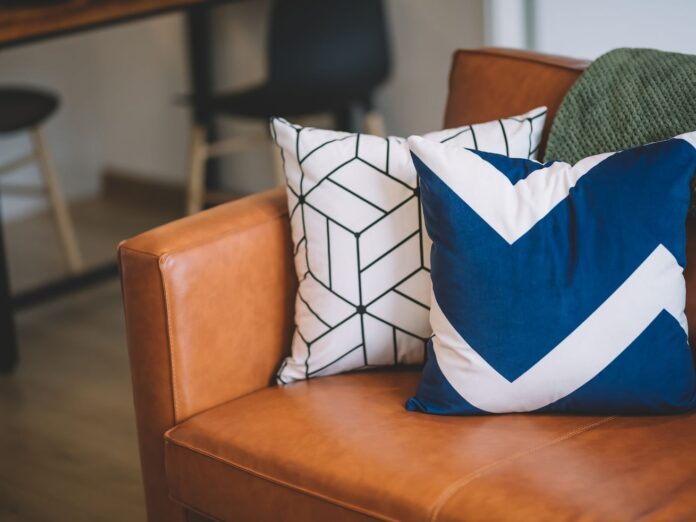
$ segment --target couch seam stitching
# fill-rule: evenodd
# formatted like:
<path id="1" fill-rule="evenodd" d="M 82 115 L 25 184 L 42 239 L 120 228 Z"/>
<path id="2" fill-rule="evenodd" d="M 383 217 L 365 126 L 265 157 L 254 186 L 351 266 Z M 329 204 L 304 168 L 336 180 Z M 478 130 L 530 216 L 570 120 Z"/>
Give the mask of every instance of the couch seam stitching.
<path id="1" fill-rule="evenodd" d="M 122 253 L 127 250 L 137 255 L 150 257 L 157 261 L 157 270 L 160 276 L 160 281 L 162 285 L 162 295 L 164 306 L 164 319 L 167 326 L 167 337 L 168 355 L 171 377 L 171 387 L 173 414 L 173 423 L 176 424 L 178 415 L 177 412 L 177 399 L 175 387 L 175 383 L 171 350 L 171 334 L 169 328 L 169 318 L 167 310 L 167 298 L 161 268 L 159 264 L 160 256 L 127 247 L 121 247 L 119 250 L 119 263 L 121 266 L 121 270 L 124 270 L 124 263 L 121 261 Z M 128 307 L 124 298 L 124 312 Z M 125 285 L 124 288 L 124 295 L 125 293 Z"/>
<path id="2" fill-rule="evenodd" d="M 440 513 L 447 503 L 460 491 L 471 482 L 504 465 L 541 451 L 555 445 L 582 434 L 604 424 L 616 419 L 616 416 L 609 416 L 588 424 L 582 425 L 550 441 L 516 453 L 504 458 L 495 461 L 465 475 L 448 486 L 440 495 L 432 505 L 428 519 L 431 522 L 436 522 Z"/>
<path id="3" fill-rule="evenodd" d="M 174 347 L 170 315 L 169 310 L 169 303 L 166 279 L 162 267 L 167 259 L 167 254 L 157 257 L 158 261 L 158 270 L 162 287 L 162 295 L 164 307 L 164 314 L 166 325 L 169 350 L 169 360 L 172 383 L 172 390 L 174 413 L 174 421 L 176 424 L 179 420 L 179 400 L 177 390 L 177 377 L 176 366 L 174 360 Z"/>
<path id="4" fill-rule="evenodd" d="M 119 246 L 119 252 L 128 251 L 137 255 L 141 255 L 151 257 L 155 259 L 159 259 L 160 255 L 142 250 L 130 247 L 124 243 L 122 246 Z"/>
<path id="5" fill-rule="evenodd" d="M 225 459 L 211 453 L 168 438 L 165 443 L 173 446 L 177 446 L 213 460 L 230 466 L 261 479 L 272 483 L 324 501 L 349 510 L 369 516 L 373 518 L 387 522 L 398 522 L 398 520 L 360 507 L 350 503 L 338 500 L 308 489 L 256 471 L 228 459 Z"/>
<path id="6" fill-rule="evenodd" d="M 170 256 L 185 250 L 183 248 L 174 250 L 164 253 L 158 257 L 159 270 L 162 284 L 165 306 L 165 314 L 167 325 L 167 332 L 170 349 L 169 351 L 170 367 L 172 375 L 172 389 L 174 401 L 175 419 L 179 423 L 179 412 L 180 414 L 177 374 L 175 359 L 175 352 L 179 351 L 177 345 L 174 341 L 174 337 L 172 329 L 172 322 L 170 316 L 170 306 L 167 280 L 163 268 Z M 202 244 L 217 241 L 233 233 L 244 232 L 281 220 L 284 214 L 281 214 L 262 222 L 257 223 L 252 227 L 231 231 L 229 230 L 201 241 L 187 245 L 186 250 L 196 248 Z"/>
<path id="7" fill-rule="evenodd" d="M 225 230 L 194 242 L 158 253 L 147 252 L 128 246 L 124 246 L 120 248 L 149 255 L 158 258 L 186 251 L 190 249 L 196 248 L 203 244 L 210 242 L 214 242 L 229 235 L 233 235 L 237 233 L 249 231 L 283 218 L 288 215 L 288 211 L 286 210 L 278 214 L 271 216 L 264 220 L 255 223 L 249 226 Z"/>

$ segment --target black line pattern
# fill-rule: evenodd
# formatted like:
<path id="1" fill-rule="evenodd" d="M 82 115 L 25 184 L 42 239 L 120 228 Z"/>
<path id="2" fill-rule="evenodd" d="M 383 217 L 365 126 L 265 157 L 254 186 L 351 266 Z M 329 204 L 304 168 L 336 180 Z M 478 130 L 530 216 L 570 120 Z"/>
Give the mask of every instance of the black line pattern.
<path id="1" fill-rule="evenodd" d="M 297 300 L 298 317 L 313 317 L 312 324 L 297 324 L 292 356 L 278 370 L 278 382 L 286 383 L 299 379 L 378 365 L 421 362 L 424 358 L 426 344 L 431 335 L 429 324 L 430 271 L 429 262 L 430 240 L 424 231 L 419 196 L 420 187 L 404 140 L 318 130 L 294 125 L 282 119 L 272 119 L 271 135 L 281 149 L 287 184 L 296 265 L 300 281 Z M 509 136 L 502 120 L 433 133 L 427 137 L 459 146 L 508 154 L 513 150 L 523 150 L 525 156 L 534 156 L 546 110 L 539 109 L 521 117 L 508 119 L 508 131 L 517 122 L 516 131 Z M 353 334 L 345 334 L 348 327 Z"/>

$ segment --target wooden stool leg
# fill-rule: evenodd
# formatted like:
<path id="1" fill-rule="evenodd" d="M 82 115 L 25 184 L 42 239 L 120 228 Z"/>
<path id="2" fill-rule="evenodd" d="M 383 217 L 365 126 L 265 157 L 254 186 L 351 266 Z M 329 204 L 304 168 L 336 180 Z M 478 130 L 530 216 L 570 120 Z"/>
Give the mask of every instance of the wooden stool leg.
<path id="1" fill-rule="evenodd" d="M 60 188 L 56 170 L 46 146 L 42 130 L 36 127 L 32 132 L 32 137 L 40 171 L 45 183 L 53 213 L 56 226 L 58 230 L 69 270 L 73 273 L 78 273 L 83 270 L 83 261 L 77 241 L 74 226 L 69 214 L 67 206 Z"/>
<path id="2" fill-rule="evenodd" d="M 191 129 L 190 158 L 189 174 L 187 183 L 186 204 L 186 213 L 190 215 L 195 213 L 203 209 L 205 194 L 205 165 L 207 157 L 206 131 L 204 127 L 195 123 Z"/>
<path id="3" fill-rule="evenodd" d="M 382 114 L 375 110 L 370 110 L 365 113 L 363 119 L 363 126 L 366 133 L 369 134 L 385 137 L 386 135 L 386 130 L 384 120 Z"/>

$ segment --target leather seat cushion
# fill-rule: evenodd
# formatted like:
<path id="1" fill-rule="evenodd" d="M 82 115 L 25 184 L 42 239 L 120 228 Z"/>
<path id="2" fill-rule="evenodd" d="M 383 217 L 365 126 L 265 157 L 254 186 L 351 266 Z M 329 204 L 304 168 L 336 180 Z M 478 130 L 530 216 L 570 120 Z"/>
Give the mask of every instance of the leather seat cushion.
<path id="1" fill-rule="evenodd" d="M 402 403 L 414 393 L 420 373 L 413 371 L 384 371 L 347 374 L 261 390 L 194 416 L 166 433 L 166 466 L 171 498 L 198 512 L 221 520 L 480 520 L 491 519 L 522 520 L 550 518 L 556 520 L 580 516 L 603 519 L 632 519 L 651 512 L 670 518 L 696 512 L 696 453 L 690 448 L 696 431 L 696 415 L 657 417 L 608 417 L 529 415 L 446 417 L 407 412 Z"/>

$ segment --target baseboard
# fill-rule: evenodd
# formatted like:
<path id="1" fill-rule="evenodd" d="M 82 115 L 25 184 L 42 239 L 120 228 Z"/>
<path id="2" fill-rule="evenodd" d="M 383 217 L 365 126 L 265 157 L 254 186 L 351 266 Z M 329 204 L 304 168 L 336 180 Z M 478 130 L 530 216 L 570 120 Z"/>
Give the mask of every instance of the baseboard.
<path id="1" fill-rule="evenodd" d="M 103 170 L 101 178 L 101 193 L 104 198 L 120 204 L 155 207 L 161 209 L 172 209 L 183 210 L 185 199 L 185 191 L 182 186 L 139 173 L 111 168 Z"/>
<path id="2" fill-rule="evenodd" d="M 105 199 L 120 204 L 139 206 L 146 206 L 164 210 L 185 211 L 186 191 L 182 186 L 140 173 L 118 169 L 108 168 L 103 171 L 101 178 L 101 194 Z M 205 197 L 206 208 L 244 197 L 248 194 L 224 190 L 208 192 Z"/>

